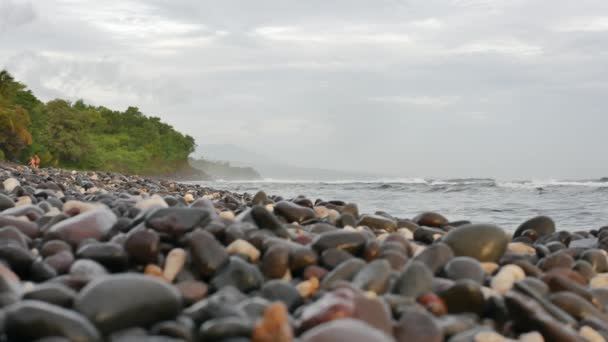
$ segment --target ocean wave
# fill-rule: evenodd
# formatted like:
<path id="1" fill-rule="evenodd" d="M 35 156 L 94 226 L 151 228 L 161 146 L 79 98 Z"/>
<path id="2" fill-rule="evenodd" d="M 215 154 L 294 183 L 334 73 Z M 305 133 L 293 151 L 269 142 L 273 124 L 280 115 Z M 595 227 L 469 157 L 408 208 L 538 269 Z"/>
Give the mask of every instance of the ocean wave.
<path id="1" fill-rule="evenodd" d="M 266 178 L 259 180 L 245 180 L 241 181 L 235 180 L 225 180 L 219 179 L 214 181 L 221 183 L 263 183 L 292 184 L 335 184 L 339 185 L 344 184 L 428 184 L 426 180 L 422 178 L 387 178 L 367 180 L 318 180 L 296 179 L 284 179 Z"/>
<path id="2" fill-rule="evenodd" d="M 552 187 L 581 187 L 600 188 L 604 188 L 608 187 L 608 182 L 598 181 L 573 181 L 551 180 L 533 180 L 531 181 L 522 181 L 502 182 L 498 182 L 497 185 L 498 187 L 515 189 L 536 189 Z"/>
<path id="3" fill-rule="evenodd" d="M 208 182 L 196 182 L 207 184 L 219 183 L 234 184 L 295 184 L 338 185 L 377 185 L 376 189 L 385 189 L 400 188 L 400 186 L 427 186 L 433 190 L 441 190 L 464 187 L 479 188 L 494 187 L 510 189 L 536 189 L 554 187 L 577 187 L 600 188 L 608 188 L 608 179 L 594 180 L 557 180 L 553 179 L 543 180 L 498 181 L 491 178 L 465 178 L 443 179 L 434 179 L 414 178 L 391 178 L 369 179 L 327 180 L 293 179 L 284 179 L 268 178 L 257 180 L 224 180 L 220 179 Z"/>

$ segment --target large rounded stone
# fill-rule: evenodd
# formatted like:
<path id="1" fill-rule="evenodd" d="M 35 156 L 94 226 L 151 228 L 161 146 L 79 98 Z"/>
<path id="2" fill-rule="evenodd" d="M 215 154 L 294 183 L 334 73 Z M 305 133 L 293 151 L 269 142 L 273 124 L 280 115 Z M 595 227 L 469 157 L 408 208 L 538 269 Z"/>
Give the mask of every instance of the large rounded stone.
<path id="1" fill-rule="evenodd" d="M 539 237 L 541 236 L 548 235 L 554 233 L 556 229 L 554 221 L 550 217 L 544 216 L 537 216 L 522 223 L 516 230 L 513 235 L 514 238 L 520 236 L 524 231 L 529 230 L 535 231 Z"/>
<path id="2" fill-rule="evenodd" d="M 210 222 L 212 218 L 209 210 L 202 208 L 193 208 L 172 207 L 168 208 L 159 208 L 148 213 L 146 216 L 145 222 L 146 226 L 160 232 L 166 233 L 172 235 L 179 235 L 192 230 L 197 227 L 203 227 Z"/>
<path id="3" fill-rule="evenodd" d="M 216 289 L 220 289 L 228 286 L 232 286 L 244 292 L 260 288 L 263 282 L 263 277 L 259 269 L 255 265 L 250 264 L 238 257 L 233 256 L 229 258 L 229 263 L 225 265 L 211 281 L 211 285 Z"/>
<path id="4" fill-rule="evenodd" d="M 190 236 L 190 248 L 194 264 L 203 277 L 207 278 L 213 276 L 218 269 L 228 262 L 228 253 L 219 241 L 217 241 L 213 235 L 206 231 L 200 230 L 195 230 Z"/>
<path id="5" fill-rule="evenodd" d="M 450 247 L 456 256 L 468 256 L 476 259 L 481 262 L 495 262 L 499 260 L 501 256 L 505 253 L 509 240 L 508 236 L 502 229 L 497 226 L 488 224 L 470 224 L 452 230 L 443 237 L 442 241 Z"/>
<path id="6" fill-rule="evenodd" d="M 368 264 L 357 273 L 352 281 L 354 286 L 363 290 L 373 292 L 377 294 L 381 294 L 385 292 L 388 286 L 389 280 L 391 273 L 391 267 L 389 262 L 384 259 L 377 259 Z"/>
<path id="7" fill-rule="evenodd" d="M 283 201 L 277 202 L 274 207 L 274 211 L 276 215 L 284 217 L 288 222 L 302 222 L 310 219 L 315 218 L 315 214 L 313 210 L 307 207 L 301 206 L 295 203 L 291 202 Z"/>
<path id="8" fill-rule="evenodd" d="M 105 334 L 114 331 L 136 326 L 147 326 L 157 322 L 174 318 L 181 309 L 181 300 L 179 292 L 173 287 L 161 281 L 147 276 L 136 274 L 121 274 L 101 278 L 93 281 L 80 291 L 74 305 L 75 309 L 83 314 Z"/>
<path id="9" fill-rule="evenodd" d="M 437 273 L 442 267 L 454 257 L 454 253 L 449 246 L 444 243 L 440 242 L 432 245 L 423 250 L 422 252 L 414 257 L 414 260 L 419 261 L 423 263 L 430 269 L 433 274 Z"/>
<path id="10" fill-rule="evenodd" d="M 402 314 L 400 319 L 395 328 L 395 336 L 398 342 L 420 341 L 437 342 L 443 341 L 443 335 L 441 330 L 431 315 L 425 311 L 409 310 Z"/>
<path id="11" fill-rule="evenodd" d="M 10 208 L 13 208 L 15 205 L 14 201 L 9 197 L 5 195 L 0 193 L 0 212 Z"/>
<path id="12" fill-rule="evenodd" d="M 452 286 L 446 290 L 439 293 L 439 295 L 444 301 L 450 313 L 464 313 L 469 312 L 481 315 L 485 305 L 485 300 L 480 285 L 473 281 L 469 280 L 459 280 Z"/>
<path id="13" fill-rule="evenodd" d="M 59 283 L 44 283 L 34 287 L 33 289 L 23 294 L 23 299 L 28 299 L 41 301 L 68 308 L 71 307 L 76 296 L 76 292 L 64 285 Z"/>
<path id="14" fill-rule="evenodd" d="M 472 258 L 468 257 L 456 257 L 451 260 L 445 265 L 444 270 L 446 277 L 453 280 L 468 279 L 472 280 L 478 283 L 483 283 L 485 273 L 478 261 Z"/>
<path id="15" fill-rule="evenodd" d="M 83 316 L 76 312 L 43 302 L 32 300 L 24 300 L 8 308 L 6 314 L 5 329 L 7 337 L 11 341 L 31 341 L 47 337 L 58 336 L 67 338 L 71 341 L 81 342 L 100 341 L 102 340 L 98 330 Z"/>
<path id="16" fill-rule="evenodd" d="M 56 238 L 69 243 L 75 247 L 82 241 L 90 238 L 99 240 L 106 235 L 117 221 L 116 215 L 109 209 L 105 207 L 100 208 L 83 213 L 59 222 L 51 227 L 44 236 L 48 239 L 52 239 Z"/>
<path id="17" fill-rule="evenodd" d="M 388 232 L 394 232 L 397 228 L 397 224 L 394 220 L 378 215 L 363 215 L 357 224 L 359 226 L 366 226 L 371 228 L 375 230 L 384 230 Z"/>
<path id="18" fill-rule="evenodd" d="M 433 278 L 433 274 L 429 268 L 423 263 L 419 261 L 411 261 L 399 276 L 393 287 L 393 292 L 403 296 L 416 298 L 430 291 L 431 289 Z"/>
<path id="19" fill-rule="evenodd" d="M 289 268 L 289 249 L 286 245 L 277 244 L 272 246 L 268 249 L 264 255 L 262 260 L 261 269 L 263 273 L 267 278 L 271 279 L 275 279 L 282 278 L 285 274 Z"/>
<path id="20" fill-rule="evenodd" d="M 336 320 L 316 326 L 316 327 L 305 332 L 299 339 L 303 342 L 331 342 L 338 341 L 361 342 L 367 342 L 371 341 L 380 342 L 391 342 L 395 340 L 381 331 L 376 329 L 360 320 L 346 318 L 344 319 Z"/>
<path id="21" fill-rule="evenodd" d="M 159 252 L 159 245 L 160 239 L 157 233 L 152 230 L 139 230 L 129 234 L 124 244 L 124 247 L 131 260 L 136 263 L 141 264 L 155 263 L 157 260 Z"/>
<path id="22" fill-rule="evenodd" d="M 329 248 L 335 248 L 344 250 L 354 254 L 358 253 L 362 249 L 366 242 L 366 239 L 364 235 L 358 232 L 350 231 L 335 231 L 319 234 L 312 242 L 312 247 L 319 252 L 321 252 Z"/>
<path id="23" fill-rule="evenodd" d="M 425 212 L 416 216 L 412 221 L 420 226 L 425 226 L 438 228 L 445 224 L 449 222 L 445 217 L 440 214 L 433 212 Z"/>

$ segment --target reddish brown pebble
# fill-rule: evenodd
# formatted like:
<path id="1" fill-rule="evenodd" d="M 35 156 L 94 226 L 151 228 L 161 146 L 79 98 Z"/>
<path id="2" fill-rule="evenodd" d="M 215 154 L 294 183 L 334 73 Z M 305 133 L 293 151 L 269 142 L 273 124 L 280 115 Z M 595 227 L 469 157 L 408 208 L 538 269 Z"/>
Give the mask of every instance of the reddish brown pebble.
<path id="1" fill-rule="evenodd" d="M 431 313 L 436 316 L 442 316 L 447 314 L 447 308 L 445 302 L 440 298 L 436 294 L 430 293 L 419 298 L 418 302 L 426 308 Z"/>
<path id="2" fill-rule="evenodd" d="M 303 273 L 303 278 L 307 280 L 311 279 L 312 278 L 322 279 L 328 272 L 329 271 L 324 268 L 316 265 L 307 266 Z"/>
<path id="3" fill-rule="evenodd" d="M 293 339 L 293 333 L 289 322 L 289 318 L 286 306 L 282 303 L 276 302 L 266 308 L 262 320 L 257 323 L 252 334 L 252 342 L 291 342 Z"/>
<path id="4" fill-rule="evenodd" d="M 164 280 L 162 269 L 157 265 L 151 264 L 149 264 L 145 267 L 144 272 L 146 275 L 162 279 Z"/>

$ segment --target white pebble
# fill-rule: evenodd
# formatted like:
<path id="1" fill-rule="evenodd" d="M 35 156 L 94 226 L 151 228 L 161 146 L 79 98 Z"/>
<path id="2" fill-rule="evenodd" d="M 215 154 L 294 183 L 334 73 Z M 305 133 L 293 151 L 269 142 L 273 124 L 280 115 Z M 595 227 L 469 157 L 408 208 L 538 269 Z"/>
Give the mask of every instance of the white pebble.
<path id="1" fill-rule="evenodd" d="M 521 334 L 519 337 L 518 341 L 523 342 L 543 342 L 545 341 L 543 337 L 539 332 L 534 331 L 529 333 Z"/>
<path id="2" fill-rule="evenodd" d="M 589 286 L 592 288 L 608 288 L 608 273 L 600 273 L 593 277 L 590 281 Z"/>
<path id="3" fill-rule="evenodd" d="M 51 207 L 49 211 L 44 214 L 44 216 L 49 217 L 53 217 L 62 213 L 61 212 L 58 208 L 55 207 Z"/>
<path id="4" fill-rule="evenodd" d="M 91 187 L 93 188 L 89 188 L 87 191 L 87 193 L 92 194 L 96 193 L 100 190 L 96 187 Z"/>
<path id="5" fill-rule="evenodd" d="M 340 213 L 334 209 L 330 209 L 328 215 L 329 220 L 333 223 L 335 224 L 335 223 L 340 215 Z"/>
<path id="6" fill-rule="evenodd" d="M 274 212 L 274 205 L 272 204 L 267 204 L 265 207 L 267 211 L 272 212 L 270 213 Z"/>
<path id="7" fill-rule="evenodd" d="M 606 341 L 601 334 L 594 329 L 588 326 L 584 326 L 579 330 L 579 334 L 588 341 L 591 342 L 606 342 Z"/>
<path id="8" fill-rule="evenodd" d="M 225 248 L 227 252 L 232 255 L 236 254 L 240 254 L 248 256 L 251 261 L 255 262 L 259 260 L 260 254 L 259 250 L 252 245 L 248 242 L 242 239 L 237 239 Z"/>
<path id="9" fill-rule="evenodd" d="M 412 231 L 406 228 L 401 228 L 397 230 L 398 233 L 404 237 L 409 240 L 411 240 L 414 238 L 413 235 Z"/>
<path id="10" fill-rule="evenodd" d="M 481 265 L 482 268 L 487 275 L 491 275 L 492 274 L 500 267 L 497 263 L 491 262 L 482 262 Z"/>
<path id="11" fill-rule="evenodd" d="M 508 252 L 509 252 L 520 255 L 532 255 L 536 254 L 536 249 L 524 243 L 520 242 L 512 242 L 510 243 L 509 243 L 507 248 Z"/>
<path id="12" fill-rule="evenodd" d="M 519 266 L 510 264 L 509 265 L 503 266 L 498 273 L 492 279 L 490 283 L 491 288 L 498 292 L 498 293 L 503 294 L 509 291 L 513 287 L 514 283 L 525 278 L 525 274 L 523 270 Z"/>
<path id="13" fill-rule="evenodd" d="M 135 205 L 135 207 L 141 210 L 150 208 L 155 207 L 160 208 L 164 208 L 168 207 L 168 205 L 164 199 L 160 196 L 156 194 L 154 194 L 154 195 L 147 199 L 142 200 L 138 201 Z"/>
<path id="14" fill-rule="evenodd" d="M 183 249 L 179 248 L 173 248 L 167 255 L 163 272 L 163 276 L 167 281 L 171 283 L 182 269 L 185 263 L 186 259 L 186 253 Z"/>
<path id="15" fill-rule="evenodd" d="M 383 242 L 389 235 L 388 233 L 383 233 L 379 235 L 376 238 L 377 241 L 379 242 Z"/>
<path id="16" fill-rule="evenodd" d="M 313 209 L 315 213 L 316 217 L 321 219 L 327 217 L 329 214 L 329 209 L 324 206 L 314 206 Z"/>
<path id="17" fill-rule="evenodd" d="M 67 213 L 69 212 L 82 213 L 93 210 L 100 207 L 100 204 L 88 202 L 84 202 L 75 200 L 70 200 L 66 202 L 65 202 L 63 206 L 63 212 Z"/>
<path id="18" fill-rule="evenodd" d="M 30 205 L 33 203 L 30 197 L 28 196 L 22 196 L 18 198 L 19 199 L 15 202 L 15 206 L 18 207 L 23 206 Z"/>
<path id="19" fill-rule="evenodd" d="M 194 200 L 194 196 L 192 194 L 188 193 L 185 195 L 184 195 L 183 199 L 188 203 L 193 202 Z"/>
<path id="20" fill-rule="evenodd" d="M 493 331 L 483 331 L 475 335 L 474 340 L 476 342 L 502 342 L 507 341 L 506 338 L 499 334 Z"/>
<path id="21" fill-rule="evenodd" d="M 220 212 L 219 216 L 223 218 L 232 219 L 236 218 L 235 217 L 235 214 L 231 211 L 222 211 L 224 212 Z"/>
<path id="22" fill-rule="evenodd" d="M 3 183 L 4 188 L 7 192 L 11 192 L 18 186 L 20 186 L 20 182 L 17 179 L 13 178 L 7 178 Z"/>

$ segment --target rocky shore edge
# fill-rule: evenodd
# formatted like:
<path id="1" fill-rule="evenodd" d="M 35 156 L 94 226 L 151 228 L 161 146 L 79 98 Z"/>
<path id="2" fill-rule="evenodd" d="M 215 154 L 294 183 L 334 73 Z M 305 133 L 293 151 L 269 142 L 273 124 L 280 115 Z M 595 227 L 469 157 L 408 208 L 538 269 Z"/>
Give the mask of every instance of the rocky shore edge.
<path id="1" fill-rule="evenodd" d="M 333 199 L 284 198 L 259 192 L 255 194 L 237 194 L 190 184 L 103 172 L 81 172 L 52 169 L 33 170 L 22 166 L 0 164 L 0 341 L 253 341 L 257 342 L 392 341 L 606 341 L 608 337 L 608 227 L 573 232 L 557 230 L 552 219 L 540 215 L 522 223 L 513 234 L 489 223 L 454 222 L 435 212 L 424 212 L 410 219 L 394 217 L 384 212 L 360 213 L 356 204 Z"/>

